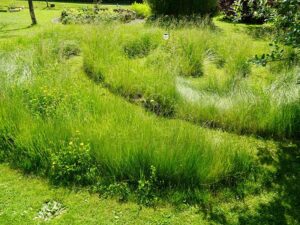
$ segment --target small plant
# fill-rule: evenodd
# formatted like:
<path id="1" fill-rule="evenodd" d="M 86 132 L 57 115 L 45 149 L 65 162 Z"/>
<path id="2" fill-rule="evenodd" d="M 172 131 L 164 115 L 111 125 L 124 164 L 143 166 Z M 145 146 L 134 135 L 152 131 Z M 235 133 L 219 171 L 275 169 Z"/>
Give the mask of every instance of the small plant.
<path id="1" fill-rule="evenodd" d="M 118 196 L 118 201 L 121 202 L 127 202 L 129 197 L 130 191 L 127 183 L 125 182 L 122 182 L 118 183 L 114 183 L 108 186 L 106 186 L 100 185 L 98 189 L 99 194 L 105 198 L 110 197 Z"/>
<path id="2" fill-rule="evenodd" d="M 151 166 L 150 169 L 150 174 L 149 179 L 147 179 L 143 176 L 138 182 L 137 195 L 138 201 L 140 205 L 150 206 L 154 206 L 158 199 L 156 195 L 157 190 L 156 189 L 157 180 L 156 169 L 154 166 Z"/>
<path id="3" fill-rule="evenodd" d="M 151 14 L 151 10 L 148 4 L 146 3 L 138 3 L 136 2 L 131 5 L 131 10 L 135 12 L 136 12 L 137 17 L 143 19 L 149 17 Z"/>
<path id="4" fill-rule="evenodd" d="M 62 214 L 65 210 L 65 208 L 63 204 L 59 202 L 55 201 L 49 201 L 45 203 L 44 203 L 42 207 L 35 218 L 36 219 L 40 219 L 46 221 L 47 221 Z"/>
<path id="5" fill-rule="evenodd" d="M 71 139 L 68 143 L 64 143 L 61 148 L 57 152 L 53 152 L 51 156 L 52 160 L 52 164 L 51 168 L 50 173 L 52 180 L 56 183 L 69 184 L 76 183 L 74 184 L 86 185 L 94 183 L 97 181 L 96 177 L 96 173 L 97 169 L 95 165 L 94 160 L 90 154 L 90 145 L 85 143 L 81 142 L 78 137 L 71 138 Z"/>
<path id="6" fill-rule="evenodd" d="M 29 109 L 34 115 L 39 116 L 45 119 L 50 117 L 54 115 L 58 106 L 61 102 L 63 99 L 63 95 L 57 93 L 55 89 L 50 89 L 46 87 L 42 87 L 38 92 L 34 92 L 27 90 L 24 91 L 24 94 L 25 102 Z"/>

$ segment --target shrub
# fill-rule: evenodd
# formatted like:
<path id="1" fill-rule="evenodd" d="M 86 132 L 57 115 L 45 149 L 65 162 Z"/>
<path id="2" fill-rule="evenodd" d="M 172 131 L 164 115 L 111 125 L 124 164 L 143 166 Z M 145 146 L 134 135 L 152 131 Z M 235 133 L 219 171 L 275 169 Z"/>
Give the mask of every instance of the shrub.
<path id="1" fill-rule="evenodd" d="M 103 22 L 110 22 L 114 21 L 129 22 L 135 19 L 137 14 L 133 11 L 126 9 L 115 9 L 112 11 L 105 8 L 96 9 L 92 8 L 83 8 L 81 9 L 73 9 L 63 10 L 61 14 L 61 18 L 60 18 L 63 24 L 97 24 Z"/>
<path id="2" fill-rule="evenodd" d="M 175 1 L 171 0 L 148 0 L 148 2 L 154 14 L 161 15 L 175 15 L 173 16 L 184 15 L 199 14 L 203 15 L 210 14 L 216 11 L 217 5 L 217 0 L 196 0 L 198 1 L 192 0 L 179 0 Z"/>
<path id="3" fill-rule="evenodd" d="M 270 19 L 273 23 L 276 31 L 276 34 L 274 42 L 270 44 L 271 48 L 269 53 L 260 55 L 260 56 L 256 55 L 252 61 L 257 64 L 264 66 L 270 62 L 276 62 L 280 61 L 284 62 L 289 66 L 297 63 L 300 57 L 300 50 L 299 52 L 300 44 L 300 25 L 299 21 L 300 15 L 300 6 L 298 0 L 289 0 L 285 1 L 278 1 L 275 6 Z M 278 44 L 282 44 L 292 47 L 291 49 L 283 48 Z"/>
<path id="4" fill-rule="evenodd" d="M 263 23 L 269 18 L 270 14 L 270 8 L 268 7 L 271 3 L 271 1 L 263 0 L 254 1 L 252 0 L 221 0 L 219 4 L 220 9 L 224 14 L 226 19 L 237 22 L 252 23 Z"/>
<path id="5" fill-rule="evenodd" d="M 139 204 L 147 206 L 152 206 L 157 202 L 157 198 L 156 194 L 157 190 L 157 184 L 156 186 L 157 180 L 156 168 L 153 166 L 151 166 L 150 169 L 150 175 L 148 179 L 147 180 L 144 176 L 138 181 L 137 196 Z"/>
<path id="6" fill-rule="evenodd" d="M 39 116 L 45 119 L 50 117 L 54 115 L 58 106 L 62 101 L 64 97 L 59 93 L 57 93 L 57 91 L 53 89 L 52 90 L 46 87 L 41 87 L 40 90 L 34 92 L 29 90 L 25 90 L 24 93 L 24 101 L 31 113 L 35 115 L 35 116 Z"/>
<path id="7" fill-rule="evenodd" d="M 148 4 L 143 3 L 143 4 L 135 2 L 131 5 L 131 10 L 135 12 L 136 12 L 137 17 L 140 18 L 145 18 L 150 16 L 151 14 L 151 10 Z"/>
<path id="8" fill-rule="evenodd" d="M 221 0 L 219 5 L 221 10 L 224 14 L 226 19 L 237 22 L 250 23 L 264 23 L 270 16 L 271 12 L 271 8 L 269 7 L 272 3 L 272 1 L 270 0 L 260 0 L 256 1 L 250 0 Z"/>
<path id="9" fill-rule="evenodd" d="M 90 154 L 90 145 L 79 141 L 78 137 L 70 139 L 69 143 L 64 143 L 59 151 L 53 151 L 51 156 L 52 162 L 50 173 L 52 180 L 56 183 L 69 184 L 73 183 L 83 185 L 95 183 L 97 181 L 96 176 L 96 172 L 97 170 L 92 157 Z"/>
<path id="10" fill-rule="evenodd" d="M 275 24 L 278 34 L 279 34 L 277 38 L 284 43 L 284 44 L 289 45 L 295 48 L 299 48 L 300 46 L 300 21 L 299 23 L 300 15 L 300 7 L 299 0 L 287 0 L 285 1 L 280 1 L 278 2 L 276 7 L 277 9 L 274 13 L 273 18 L 272 18 Z"/>
<path id="11" fill-rule="evenodd" d="M 118 196 L 118 201 L 121 202 L 127 202 L 129 197 L 130 191 L 128 184 L 125 182 L 121 182 L 119 183 L 114 183 L 107 186 L 101 185 L 99 186 L 97 190 L 101 196 L 105 198 L 110 197 Z"/>

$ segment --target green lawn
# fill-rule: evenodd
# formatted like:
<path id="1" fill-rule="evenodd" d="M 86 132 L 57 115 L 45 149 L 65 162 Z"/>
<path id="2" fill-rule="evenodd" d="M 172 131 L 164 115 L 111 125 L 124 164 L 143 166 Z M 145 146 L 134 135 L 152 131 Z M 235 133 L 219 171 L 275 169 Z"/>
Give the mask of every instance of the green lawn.
<path id="1" fill-rule="evenodd" d="M 107 225 L 112 224 L 160 224 L 209 224 L 203 218 L 201 214 L 197 213 L 197 209 L 191 207 L 179 212 L 170 206 L 160 207 L 159 209 L 147 208 L 140 209 L 138 205 L 131 203 L 125 203 L 121 204 L 114 200 L 100 198 L 95 194 L 90 194 L 86 190 L 74 191 L 63 188 L 56 188 L 49 185 L 46 181 L 33 177 L 21 175 L 21 173 L 11 169 L 6 164 L 1 164 L 0 167 L 0 224 L 6 225 L 29 224 L 99 224 Z M 45 222 L 39 219 L 34 219 L 44 203 L 52 200 L 58 201 L 64 205 L 66 209 L 61 215 L 49 221 Z"/>

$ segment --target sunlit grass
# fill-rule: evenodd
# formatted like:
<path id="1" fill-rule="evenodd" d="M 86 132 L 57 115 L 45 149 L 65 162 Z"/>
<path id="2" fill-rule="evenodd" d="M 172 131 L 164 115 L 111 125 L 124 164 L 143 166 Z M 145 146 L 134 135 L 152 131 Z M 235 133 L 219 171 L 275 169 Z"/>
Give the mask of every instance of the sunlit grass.
<path id="1" fill-rule="evenodd" d="M 134 183 L 147 173 L 152 165 L 157 169 L 157 176 L 166 185 L 191 187 L 210 182 L 217 182 L 227 176 L 234 176 L 241 173 L 247 174 L 253 165 L 256 148 L 253 141 L 233 135 L 201 128 L 182 121 L 158 118 L 154 115 L 144 112 L 142 108 L 132 105 L 121 98 L 113 95 L 86 77 L 81 70 L 81 58 L 65 59 L 58 55 L 56 48 L 60 48 L 62 41 L 69 39 L 68 33 L 64 34 L 65 29 L 56 28 L 55 30 L 46 32 L 26 41 L 12 44 L 6 46 L 7 52 L 3 53 L 6 59 L 0 72 L 2 79 L 0 127 L 3 147 L 9 148 L 3 151 L 11 163 L 28 171 L 33 171 L 47 175 L 51 165 L 51 153 L 58 151 L 62 147 L 62 143 L 68 143 L 74 137 L 78 135 L 81 142 L 91 145 L 91 152 L 95 158 L 99 169 L 97 176 L 104 178 L 113 178 L 119 180 L 128 180 Z M 75 39 L 80 42 L 82 30 L 72 33 L 79 38 Z M 14 69 L 9 69 L 10 65 L 15 65 Z M 27 49 L 21 52 L 14 49 Z M 147 82 L 155 82 L 154 79 Z"/>
<path id="2" fill-rule="evenodd" d="M 255 41 L 246 34 L 228 32 L 227 28 L 215 29 L 208 27 L 196 28 L 170 29 L 170 40 L 163 40 L 164 28 L 136 26 L 127 27 L 121 26 L 117 27 L 103 27 L 91 31 L 92 35 L 85 44 L 84 59 L 85 68 L 93 79 L 104 82 L 111 90 L 124 96 L 134 98 L 138 96 L 146 102 L 145 106 L 152 111 L 167 116 L 172 116 L 202 124 L 206 126 L 223 128 L 234 132 L 281 137 L 295 137 L 299 132 L 299 88 L 297 84 L 298 67 L 291 68 L 280 63 L 271 64 L 267 67 L 259 67 L 251 64 L 250 59 L 256 54 L 267 52 L 269 47 L 267 42 Z M 145 35 L 155 47 L 149 50 L 146 54 L 136 58 L 129 58 L 124 51 L 124 46 L 132 42 L 137 46 L 131 46 L 132 51 L 143 51 Z M 284 96 L 280 86 L 289 86 Z M 148 101 L 153 101 L 155 106 L 149 106 Z M 95 49 L 104 49 L 101 52 Z"/>

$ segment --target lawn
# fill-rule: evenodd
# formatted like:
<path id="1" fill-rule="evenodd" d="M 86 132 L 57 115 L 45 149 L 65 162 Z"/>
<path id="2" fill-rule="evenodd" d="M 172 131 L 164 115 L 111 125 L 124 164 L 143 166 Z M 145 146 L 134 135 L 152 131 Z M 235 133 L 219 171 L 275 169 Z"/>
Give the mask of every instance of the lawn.
<path id="1" fill-rule="evenodd" d="M 209 224 L 204 220 L 202 215 L 196 213 L 197 208 L 188 208 L 178 213 L 174 208 L 167 206 L 159 209 L 147 208 L 142 208 L 132 203 L 125 203 L 121 204 L 112 199 L 104 199 L 95 194 L 91 195 L 88 191 L 84 190 L 78 191 L 61 188 L 56 188 L 50 185 L 45 181 L 32 177 L 24 176 L 20 173 L 14 170 L 8 169 L 8 165 L 0 165 L 0 182 L 1 186 L 0 197 L 0 223 L 4 225 L 19 224 L 111 224 L 131 224 L 133 220 L 137 224 L 182 224 L 182 222 L 196 224 Z M 64 210 L 60 216 L 46 222 L 38 218 L 36 218 L 44 203 L 50 201 L 57 201 L 63 204 Z"/>
<path id="2" fill-rule="evenodd" d="M 88 7 L 86 4 L 68 3 L 56 3 L 55 9 L 45 9 L 45 2 L 35 2 L 38 25 L 31 28 L 28 9 L 15 13 L 0 13 L 0 163 L 0 180 L 4 187 L 0 192 L 0 223 L 8 224 L 37 223 L 33 219 L 44 203 L 50 200 L 57 200 L 67 207 L 66 212 L 49 222 L 60 224 L 76 223 L 95 224 L 97 220 L 107 224 L 129 224 L 133 221 L 138 224 L 176 224 L 201 224 L 242 224 L 246 221 L 250 224 L 298 224 L 300 215 L 297 191 L 299 187 L 299 146 L 300 110 L 298 77 L 299 67 L 296 63 L 291 65 L 278 62 L 262 67 L 253 64 L 248 60 L 255 55 L 269 51 L 268 25 L 249 25 L 225 23 L 214 17 L 213 23 L 206 22 L 179 27 L 166 27 L 158 23 L 138 23 L 106 22 L 95 24 L 62 24 L 57 21 L 63 9 Z M 119 203 L 115 200 L 98 198 L 97 193 L 130 203 Z M 14 5 L 25 5 L 26 1 L 14 1 Z M 29 177 L 16 172 L 9 167 L 25 172 Z M 1 2 L 1 6 L 8 6 L 12 2 Z M 165 33 L 169 34 L 169 40 L 162 39 Z M 117 6 L 107 5 L 111 10 Z"/>

